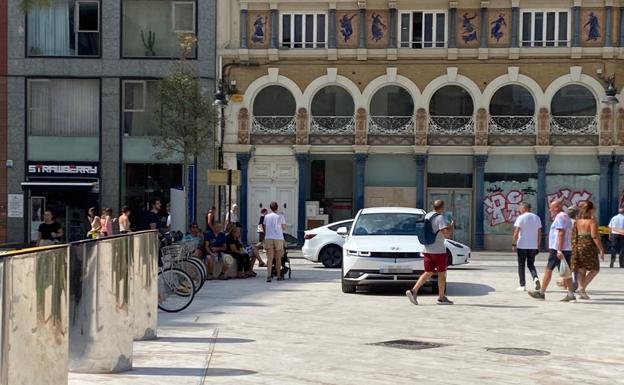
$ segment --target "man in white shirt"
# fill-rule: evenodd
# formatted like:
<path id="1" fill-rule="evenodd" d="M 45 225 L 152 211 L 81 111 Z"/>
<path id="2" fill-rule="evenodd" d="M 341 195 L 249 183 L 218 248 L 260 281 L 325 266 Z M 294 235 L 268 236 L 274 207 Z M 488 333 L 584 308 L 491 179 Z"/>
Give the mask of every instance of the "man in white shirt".
<path id="1" fill-rule="evenodd" d="M 271 202 L 270 206 L 271 212 L 264 217 L 264 230 L 265 234 L 264 245 L 267 255 L 267 282 L 271 282 L 273 261 L 275 260 L 277 279 L 279 281 L 283 280 L 281 273 L 281 259 L 284 253 L 284 239 L 283 232 L 285 229 L 285 223 L 284 216 L 277 213 L 278 207 L 277 202 Z"/>
<path id="2" fill-rule="evenodd" d="M 540 284 L 537 272 L 534 264 L 536 256 L 538 252 L 542 231 L 541 219 L 536 215 L 531 212 L 531 205 L 527 201 L 520 204 L 520 214 L 515 221 L 512 242 L 512 250 L 517 252 L 519 281 L 520 285 L 518 291 L 526 291 L 525 268 L 525 264 L 527 266 L 535 284 L 535 290 L 540 290 Z"/>
<path id="3" fill-rule="evenodd" d="M 610 234 L 609 238 L 610 238 L 612 248 L 611 255 L 610 267 L 613 268 L 616 259 L 616 255 L 619 255 L 619 267 L 624 269 L 624 207 L 620 207 L 618 214 L 613 217 L 610 221 L 609 226 Z"/>

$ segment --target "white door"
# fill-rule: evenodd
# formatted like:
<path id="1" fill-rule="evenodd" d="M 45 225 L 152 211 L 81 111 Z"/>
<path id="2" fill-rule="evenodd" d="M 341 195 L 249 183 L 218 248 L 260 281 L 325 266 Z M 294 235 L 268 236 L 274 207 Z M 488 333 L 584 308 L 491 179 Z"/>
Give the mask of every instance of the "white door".
<path id="1" fill-rule="evenodd" d="M 297 238 L 297 223 L 298 213 L 296 205 L 296 188 L 292 186 L 276 186 L 276 195 L 279 208 L 278 211 L 284 215 L 286 224 L 286 230 L 285 232 Z"/>
<path id="2" fill-rule="evenodd" d="M 250 204 L 248 207 L 249 212 L 248 219 L 248 240 L 254 243 L 258 241 L 257 227 L 260 216 L 260 212 L 263 207 L 270 211 L 269 205 L 271 201 L 272 193 L 272 186 L 253 186 L 250 191 L 250 198 L 249 200 Z"/>

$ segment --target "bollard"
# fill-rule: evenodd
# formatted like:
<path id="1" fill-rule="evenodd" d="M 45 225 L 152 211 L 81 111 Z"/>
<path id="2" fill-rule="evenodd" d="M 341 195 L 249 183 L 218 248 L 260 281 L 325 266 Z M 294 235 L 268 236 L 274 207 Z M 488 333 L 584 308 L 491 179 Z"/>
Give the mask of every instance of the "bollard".
<path id="1" fill-rule="evenodd" d="M 130 251 L 133 272 L 132 277 L 132 290 L 133 296 L 132 311 L 134 319 L 134 340 L 152 340 L 157 338 L 158 292 L 157 278 L 158 270 L 158 232 L 154 230 L 135 233 L 130 235 Z"/>
<path id="2" fill-rule="evenodd" d="M 0 385 L 28 385 L 35 384 L 58 385 L 68 385 L 68 269 L 69 245 L 62 245 L 22 250 L 3 254 L 0 258 Z"/>
<path id="3" fill-rule="evenodd" d="M 130 282 L 131 268 L 129 254 L 129 236 L 121 235 L 101 239 L 80 241 L 70 245 L 70 275 L 69 370 L 73 372 L 90 373 L 112 373 L 126 371 L 132 369 L 133 335 Z"/>

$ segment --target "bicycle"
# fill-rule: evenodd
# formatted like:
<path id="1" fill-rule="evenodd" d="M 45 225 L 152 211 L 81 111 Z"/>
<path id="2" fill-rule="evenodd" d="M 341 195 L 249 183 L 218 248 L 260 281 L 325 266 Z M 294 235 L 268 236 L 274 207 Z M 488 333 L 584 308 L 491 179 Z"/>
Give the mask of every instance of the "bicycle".
<path id="1" fill-rule="evenodd" d="M 181 270 L 188 274 L 194 283 L 194 290 L 196 294 L 202 287 L 205 281 L 205 274 L 202 268 L 203 264 L 195 259 L 190 258 L 189 253 L 189 246 L 183 243 L 177 243 L 171 245 L 162 247 L 160 250 L 160 254 L 162 258 L 163 265 L 166 267 L 176 268 Z"/>
<path id="2" fill-rule="evenodd" d="M 158 308 L 166 312 L 178 312 L 187 308 L 193 301 L 195 293 L 195 289 L 193 281 L 187 273 L 180 269 L 172 267 L 164 267 L 160 266 L 158 274 Z"/>

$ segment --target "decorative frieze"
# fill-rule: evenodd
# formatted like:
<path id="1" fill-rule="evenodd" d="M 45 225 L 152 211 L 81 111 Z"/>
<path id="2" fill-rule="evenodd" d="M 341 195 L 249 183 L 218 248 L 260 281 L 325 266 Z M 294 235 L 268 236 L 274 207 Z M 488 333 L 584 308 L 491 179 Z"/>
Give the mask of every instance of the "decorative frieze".
<path id="1" fill-rule="evenodd" d="M 249 112 L 247 108 L 240 108 L 238 115 L 238 144 L 245 144 L 245 145 L 250 143 L 249 119 Z"/>
<path id="2" fill-rule="evenodd" d="M 488 146 L 488 114 L 485 108 L 480 108 L 477 112 L 475 126 L 475 146 Z"/>
<path id="3" fill-rule="evenodd" d="M 538 118 L 538 122 L 537 145 L 539 146 L 548 146 L 550 143 L 550 117 L 549 110 L 543 106 L 539 111 Z"/>
<path id="4" fill-rule="evenodd" d="M 355 124 L 355 145 L 366 145 L 367 139 L 367 111 L 363 108 L 359 108 L 356 113 Z"/>
<path id="5" fill-rule="evenodd" d="M 308 114 L 306 108 L 300 108 L 297 113 L 296 120 L 296 145 L 306 145 L 309 143 L 308 134 Z"/>
<path id="6" fill-rule="evenodd" d="M 614 144 L 614 134 L 612 120 L 613 116 L 612 115 L 612 109 L 609 107 L 603 107 L 601 114 L 600 141 L 600 146 L 610 146 Z"/>

